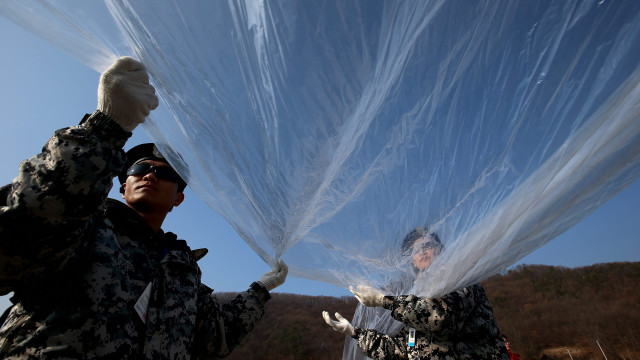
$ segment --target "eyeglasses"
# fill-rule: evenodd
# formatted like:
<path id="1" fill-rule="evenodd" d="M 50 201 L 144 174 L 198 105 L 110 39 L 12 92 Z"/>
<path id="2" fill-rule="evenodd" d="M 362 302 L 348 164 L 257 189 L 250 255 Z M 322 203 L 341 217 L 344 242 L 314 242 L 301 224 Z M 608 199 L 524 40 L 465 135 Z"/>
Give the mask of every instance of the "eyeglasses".
<path id="1" fill-rule="evenodd" d="M 419 253 L 428 251 L 430 249 L 434 249 L 435 253 L 438 254 L 442 248 L 442 245 L 434 241 L 425 241 L 419 245 L 415 245 L 408 248 L 401 254 L 404 256 L 410 256 L 415 253 Z"/>
<path id="2" fill-rule="evenodd" d="M 146 175 L 152 171 L 157 178 L 165 180 L 176 183 L 180 183 L 183 181 L 179 175 L 170 167 L 166 166 L 154 166 L 144 162 L 132 165 L 127 171 L 127 176 L 136 175 Z"/>

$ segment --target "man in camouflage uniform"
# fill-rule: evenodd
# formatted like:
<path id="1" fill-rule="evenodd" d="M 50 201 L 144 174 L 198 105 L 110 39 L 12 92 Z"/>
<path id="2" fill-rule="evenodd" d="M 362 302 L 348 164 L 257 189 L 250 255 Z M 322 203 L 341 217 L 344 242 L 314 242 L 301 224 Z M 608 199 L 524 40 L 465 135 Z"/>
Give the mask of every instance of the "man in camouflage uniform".
<path id="1" fill-rule="evenodd" d="M 363 306 L 377 306 L 391 311 L 391 316 L 405 325 L 395 336 L 383 334 L 375 330 L 363 329 L 354 326 L 338 313 L 335 314 L 337 321 L 332 320 L 327 312 L 323 312 L 324 321 L 337 331 L 342 332 L 357 340 L 358 345 L 371 359 L 492 359 L 509 360 L 508 355 L 490 305 L 483 289 L 478 283 L 445 295 L 440 298 L 424 298 L 413 295 L 385 296 L 376 289 L 365 286 L 350 289 Z M 417 228 L 406 236 L 403 242 L 403 253 L 412 256 L 414 268 L 418 271 L 424 271 L 431 263 L 442 247 L 437 235 L 424 228 Z M 410 332 L 416 334 L 410 337 Z"/>
<path id="2" fill-rule="evenodd" d="M 21 164 L 20 171 L 13 183 L 1 190 L 0 209 L 0 295 L 14 291 L 13 306 L 0 331 L 0 357 L 4 359 L 98 359 L 187 359 L 218 358 L 226 356 L 255 325 L 262 316 L 271 290 L 284 282 L 288 268 L 282 262 L 230 302 L 220 305 L 208 287 L 201 283 L 201 273 L 196 261 L 206 253 L 206 249 L 191 251 L 184 241 L 160 228 L 168 211 L 182 202 L 185 183 L 151 143 L 133 148 L 127 159 L 122 149 L 131 132 L 158 104 L 154 89 L 149 83 L 144 66 L 133 58 L 120 58 L 101 76 L 98 94 L 98 111 L 85 118 L 79 126 L 58 130 L 39 154 Z M 113 178 L 123 170 L 121 191 L 126 203 L 107 199 Z"/>

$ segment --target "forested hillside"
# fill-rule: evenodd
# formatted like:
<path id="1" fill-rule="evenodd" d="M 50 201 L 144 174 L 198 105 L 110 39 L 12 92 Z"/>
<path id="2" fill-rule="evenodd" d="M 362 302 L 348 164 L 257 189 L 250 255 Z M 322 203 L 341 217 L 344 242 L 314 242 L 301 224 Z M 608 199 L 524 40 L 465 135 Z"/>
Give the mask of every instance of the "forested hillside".
<path id="1" fill-rule="evenodd" d="M 573 359 L 604 359 L 603 355 L 598 346 L 598 342 L 608 359 L 640 359 L 640 262 L 630 263 L 609 263 L 574 269 L 544 266 L 521 266 L 503 275 L 494 276 L 483 283 L 491 302 L 501 330 L 510 337 L 513 347 L 527 359 L 537 359 L 544 353 L 553 354 L 556 347 L 563 359 L 569 359 L 568 350 Z"/>
<path id="2" fill-rule="evenodd" d="M 521 355 L 522 359 L 603 359 L 602 350 L 608 359 L 640 359 L 640 263 L 609 263 L 574 269 L 536 265 L 520 266 L 504 274 L 495 276 L 482 282 L 493 306 L 497 320 L 502 331 L 510 337 L 513 350 Z M 321 311 L 339 312 L 351 320 L 358 301 L 351 297 L 308 296 L 276 293 L 267 305 L 267 313 L 256 328 L 231 355 L 229 359 L 245 360 L 252 359 L 341 359 L 345 336 L 335 332 L 325 324 L 321 316 Z M 232 294 L 218 294 L 223 298 L 228 298 Z"/>

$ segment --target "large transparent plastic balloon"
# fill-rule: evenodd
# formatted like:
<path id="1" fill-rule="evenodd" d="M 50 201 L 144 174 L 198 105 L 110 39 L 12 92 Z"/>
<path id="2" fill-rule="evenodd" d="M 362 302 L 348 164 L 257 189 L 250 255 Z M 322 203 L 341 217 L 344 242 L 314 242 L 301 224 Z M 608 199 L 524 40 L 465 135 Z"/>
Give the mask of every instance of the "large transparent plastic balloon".
<path id="1" fill-rule="evenodd" d="M 640 1 L 625 1 L 378 1 L 374 0 L 330 1 L 137 1 L 73 2 L 2 0 L 0 12 L 101 72 L 118 56 L 134 55 L 146 64 L 163 103 L 143 127 L 165 151 L 192 188 L 212 208 L 223 216 L 267 263 L 281 257 L 289 264 L 291 275 L 344 286 L 364 283 L 392 292 L 412 291 L 423 296 L 438 296 L 495 274 L 559 235 L 640 176 Z M 401 255 L 401 240 L 413 227 L 428 226 L 443 240 L 444 252 L 415 283 L 409 258 Z M 368 324 L 389 322 L 372 315 Z"/>

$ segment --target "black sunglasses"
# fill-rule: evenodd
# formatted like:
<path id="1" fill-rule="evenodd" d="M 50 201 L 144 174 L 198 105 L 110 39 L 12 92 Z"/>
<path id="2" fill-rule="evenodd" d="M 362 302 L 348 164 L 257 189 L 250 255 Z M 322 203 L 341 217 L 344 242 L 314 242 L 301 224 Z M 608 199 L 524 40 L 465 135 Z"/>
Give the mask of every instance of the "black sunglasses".
<path id="1" fill-rule="evenodd" d="M 442 244 L 432 241 L 426 241 L 419 245 L 419 248 L 415 249 L 414 250 L 414 246 L 412 246 L 404 250 L 402 254 L 404 256 L 411 256 L 415 251 L 415 253 L 420 252 L 425 252 L 430 249 L 432 248 L 434 249 L 436 254 L 439 254 L 442 248 Z"/>
<path id="2" fill-rule="evenodd" d="M 151 172 L 158 178 L 176 183 L 180 183 L 184 181 L 181 178 L 171 167 L 167 166 L 154 166 L 144 162 L 132 165 L 127 171 L 127 176 L 136 175 L 145 175 Z"/>

